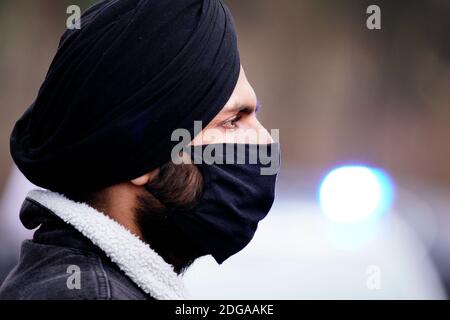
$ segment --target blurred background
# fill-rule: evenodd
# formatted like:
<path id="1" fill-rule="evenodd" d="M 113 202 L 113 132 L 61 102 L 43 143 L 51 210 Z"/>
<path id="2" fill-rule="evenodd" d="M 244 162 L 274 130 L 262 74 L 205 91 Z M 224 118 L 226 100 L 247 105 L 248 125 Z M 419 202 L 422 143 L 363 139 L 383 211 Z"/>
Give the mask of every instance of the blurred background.
<path id="1" fill-rule="evenodd" d="M 194 298 L 341 299 L 447 299 L 450 290 L 450 0 L 411 1 L 317 0 L 227 0 L 237 24 L 243 66 L 263 106 L 259 118 L 267 128 L 280 129 L 283 164 L 274 208 L 261 225 L 254 241 L 243 251 L 218 268 L 208 257 L 198 261 L 186 274 L 186 281 Z M 35 98 L 58 45 L 59 38 L 66 27 L 66 7 L 77 3 L 83 10 L 96 1 L 64 0 L 0 0 L 0 283 L 15 263 L 22 240 L 32 235 L 19 224 L 18 210 L 31 186 L 13 165 L 9 152 L 9 135 L 15 122 Z M 381 8 L 381 30 L 368 30 L 366 8 L 374 3 Z"/>

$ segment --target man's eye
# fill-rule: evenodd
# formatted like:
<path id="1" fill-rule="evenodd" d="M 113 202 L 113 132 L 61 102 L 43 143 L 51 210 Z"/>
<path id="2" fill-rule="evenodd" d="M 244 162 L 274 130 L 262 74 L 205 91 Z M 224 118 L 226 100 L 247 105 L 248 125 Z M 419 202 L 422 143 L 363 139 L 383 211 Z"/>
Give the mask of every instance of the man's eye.
<path id="1" fill-rule="evenodd" d="M 227 129 L 235 129 L 237 128 L 237 124 L 242 117 L 241 115 L 238 115 L 228 120 L 223 123 L 223 127 Z"/>

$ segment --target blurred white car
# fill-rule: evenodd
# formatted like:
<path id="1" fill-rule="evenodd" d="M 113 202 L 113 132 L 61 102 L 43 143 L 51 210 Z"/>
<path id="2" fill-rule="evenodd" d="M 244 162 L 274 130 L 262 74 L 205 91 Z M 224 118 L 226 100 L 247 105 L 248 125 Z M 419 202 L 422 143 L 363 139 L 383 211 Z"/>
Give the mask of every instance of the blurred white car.
<path id="1" fill-rule="evenodd" d="M 186 273 L 185 281 L 193 299 L 446 299 L 442 284 L 425 248 L 411 228 L 393 211 L 376 221 L 351 225 L 331 223 L 315 203 L 293 198 L 285 198 L 279 196 L 267 218 L 262 221 L 254 239 L 249 246 L 219 267 L 211 257 L 205 257 L 197 261 Z"/>

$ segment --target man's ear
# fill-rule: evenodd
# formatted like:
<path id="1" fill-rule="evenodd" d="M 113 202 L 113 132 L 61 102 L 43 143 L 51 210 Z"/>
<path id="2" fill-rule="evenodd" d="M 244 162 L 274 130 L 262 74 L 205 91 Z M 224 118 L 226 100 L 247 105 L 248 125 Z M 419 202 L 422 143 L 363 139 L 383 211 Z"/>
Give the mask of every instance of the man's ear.
<path id="1" fill-rule="evenodd" d="M 152 181 L 157 177 L 160 171 L 159 168 L 158 168 L 144 175 L 134 179 L 130 181 L 133 185 L 138 186 L 143 186 Z"/>

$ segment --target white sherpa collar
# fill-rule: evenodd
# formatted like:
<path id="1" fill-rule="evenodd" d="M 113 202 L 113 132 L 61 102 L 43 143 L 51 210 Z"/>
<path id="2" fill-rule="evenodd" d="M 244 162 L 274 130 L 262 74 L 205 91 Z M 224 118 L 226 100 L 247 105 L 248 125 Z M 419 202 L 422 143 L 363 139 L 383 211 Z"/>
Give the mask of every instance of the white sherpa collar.
<path id="1" fill-rule="evenodd" d="M 164 261 L 153 249 L 124 227 L 109 217 L 84 203 L 77 203 L 59 194 L 44 190 L 32 190 L 27 197 L 36 201 L 50 210 L 64 221 L 72 226 L 93 242 L 97 246 L 138 286 L 146 293 L 159 300 L 174 300 L 185 299 L 187 295 L 180 277 L 174 271 L 172 266 Z"/>

